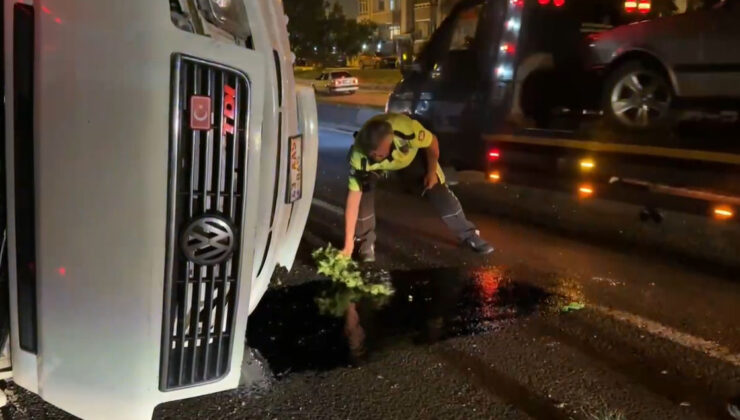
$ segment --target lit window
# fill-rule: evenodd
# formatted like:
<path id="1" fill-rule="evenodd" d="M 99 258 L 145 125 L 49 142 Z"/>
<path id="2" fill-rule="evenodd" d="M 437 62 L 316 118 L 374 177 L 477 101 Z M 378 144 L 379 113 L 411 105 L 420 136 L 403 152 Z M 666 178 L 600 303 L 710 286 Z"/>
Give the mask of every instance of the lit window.
<path id="1" fill-rule="evenodd" d="M 359 0 L 359 13 L 362 14 L 367 14 L 368 12 L 368 0 Z"/>
<path id="2" fill-rule="evenodd" d="M 431 26 L 431 22 L 427 20 L 423 21 L 416 21 L 415 24 L 417 34 L 415 35 L 419 39 L 428 39 L 431 35 L 432 31 Z"/>
<path id="3" fill-rule="evenodd" d="M 467 50 L 471 49 L 475 38 L 483 6 L 478 5 L 478 6 L 471 7 L 462 12 L 460 16 L 456 21 L 452 39 L 450 46 L 450 50 Z"/>

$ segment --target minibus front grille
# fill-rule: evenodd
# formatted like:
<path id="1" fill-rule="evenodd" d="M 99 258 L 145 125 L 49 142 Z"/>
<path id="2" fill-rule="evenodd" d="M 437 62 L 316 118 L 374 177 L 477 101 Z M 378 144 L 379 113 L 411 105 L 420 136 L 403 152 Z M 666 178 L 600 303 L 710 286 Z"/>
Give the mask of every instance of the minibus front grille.
<path id="1" fill-rule="evenodd" d="M 248 77 L 240 71 L 225 66 L 178 54 L 173 56 L 172 80 L 168 223 L 161 361 L 160 390 L 172 390 L 216 381 L 229 374 L 233 339 L 237 309 L 240 267 L 240 234 L 242 230 L 249 115 L 248 109 L 250 90 Z M 207 112 L 209 116 L 205 127 L 193 125 L 204 119 Z"/>

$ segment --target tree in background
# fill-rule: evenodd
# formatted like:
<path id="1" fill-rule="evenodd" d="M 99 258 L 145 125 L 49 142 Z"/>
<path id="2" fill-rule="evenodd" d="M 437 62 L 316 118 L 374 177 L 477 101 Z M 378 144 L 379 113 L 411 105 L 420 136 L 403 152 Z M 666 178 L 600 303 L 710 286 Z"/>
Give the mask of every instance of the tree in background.
<path id="1" fill-rule="evenodd" d="M 323 44 L 323 36 L 324 32 L 321 24 L 326 17 L 324 0 L 284 0 L 284 10 L 289 18 L 288 28 L 291 45 L 295 53 L 299 57 L 316 59 L 319 55 L 318 47 Z"/>
<path id="2" fill-rule="evenodd" d="M 358 54 L 362 51 L 362 45 L 372 41 L 377 30 L 377 25 L 369 21 L 358 22 L 353 19 L 347 19 L 344 14 L 342 7 L 336 2 L 327 15 L 329 21 L 331 22 L 329 26 L 331 41 L 337 49 L 337 53 L 349 56 L 354 56 Z"/>
<path id="3" fill-rule="evenodd" d="M 284 7 L 289 19 L 288 30 L 292 47 L 297 57 L 325 64 L 332 62 L 336 62 L 338 57 L 357 55 L 361 50 L 363 45 L 371 38 L 375 31 L 375 25 L 367 22 L 359 23 L 353 19 L 348 19 L 344 14 L 342 7 L 336 3 L 332 5 L 323 0 L 284 0 Z"/>

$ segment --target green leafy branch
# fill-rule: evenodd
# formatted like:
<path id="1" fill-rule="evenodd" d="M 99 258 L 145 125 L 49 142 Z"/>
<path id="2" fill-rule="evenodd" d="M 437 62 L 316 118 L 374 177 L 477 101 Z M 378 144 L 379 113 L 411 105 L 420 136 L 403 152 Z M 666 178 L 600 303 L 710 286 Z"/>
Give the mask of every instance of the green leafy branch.
<path id="1" fill-rule="evenodd" d="M 374 296 L 390 296 L 395 292 L 389 282 L 381 278 L 383 276 L 373 276 L 368 274 L 364 274 L 359 268 L 358 264 L 350 258 L 344 255 L 330 244 L 325 247 L 320 248 L 311 253 L 318 269 L 318 273 L 329 277 L 332 281 L 342 284 L 350 289 Z"/>

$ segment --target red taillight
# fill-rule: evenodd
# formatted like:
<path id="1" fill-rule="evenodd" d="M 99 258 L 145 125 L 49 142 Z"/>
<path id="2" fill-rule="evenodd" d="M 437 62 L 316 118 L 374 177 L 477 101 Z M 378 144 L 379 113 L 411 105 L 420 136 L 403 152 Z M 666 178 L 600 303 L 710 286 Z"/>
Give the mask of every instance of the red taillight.
<path id="1" fill-rule="evenodd" d="M 513 44 L 509 43 L 503 43 L 500 48 L 501 52 L 503 52 L 507 54 L 514 54 L 516 50 L 516 48 Z"/>
<path id="2" fill-rule="evenodd" d="M 518 8 L 522 8 L 524 5 L 524 0 L 511 0 L 511 4 Z"/>
<path id="3" fill-rule="evenodd" d="M 648 14 L 651 10 L 651 0 L 640 0 L 638 6 L 638 11 L 643 14 Z"/>
<path id="4" fill-rule="evenodd" d="M 543 5 L 548 5 L 550 2 L 550 0 L 538 0 L 538 2 L 539 4 L 545 6 Z"/>
<path id="5" fill-rule="evenodd" d="M 553 0 L 553 5 L 556 7 L 561 7 L 565 5 L 565 0 Z"/>
<path id="6" fill-rule="evenodd" d="M 624 3 L 624 10 L 628 13 L 632 13 L 637 10 L 638 5 L 637 1 L 629 0 Z"/>
<path id="7" fill-rule="evenodd" d="M 496 149 L 490 149 L 488 153 L 488 160 L 491 161 L 496 161 L 500 159 L 501 155 L 500 150 Z"/>

